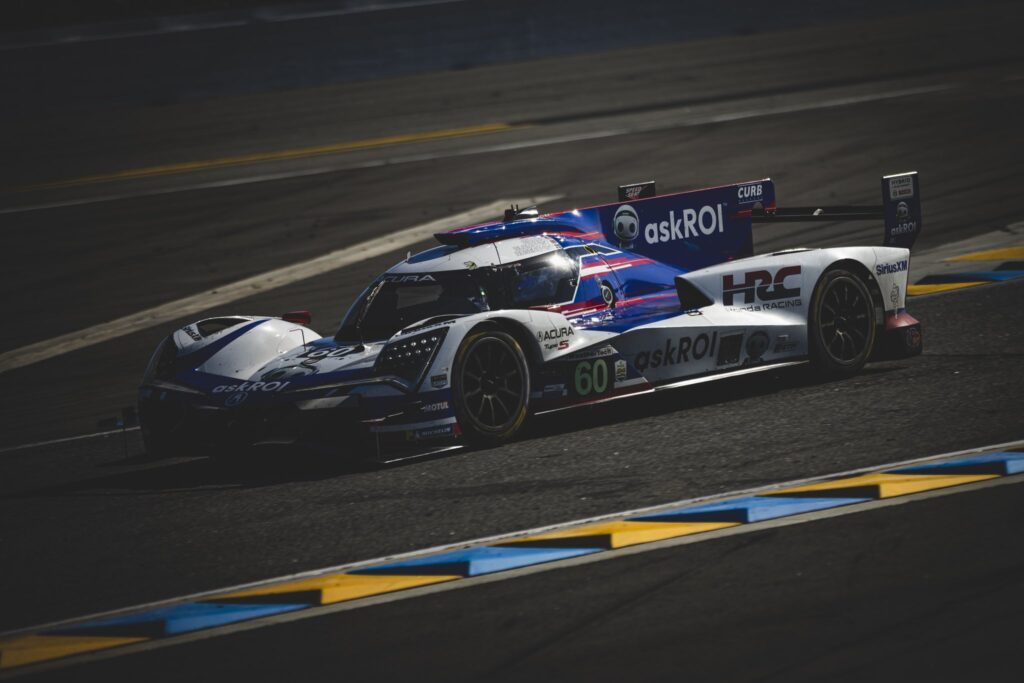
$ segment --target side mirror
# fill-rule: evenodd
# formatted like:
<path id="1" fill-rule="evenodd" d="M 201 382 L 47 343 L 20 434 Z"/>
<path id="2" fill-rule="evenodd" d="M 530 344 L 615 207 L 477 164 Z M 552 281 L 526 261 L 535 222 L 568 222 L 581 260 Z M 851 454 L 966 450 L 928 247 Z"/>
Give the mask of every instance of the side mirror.
<path id="1" fill-rule="evenodd" d="M 281 319 L 304 326 L 310 326 L 312 319 L 312 314 L 307 310 L 298 310 L 285 313 L 281 316 Z"/>

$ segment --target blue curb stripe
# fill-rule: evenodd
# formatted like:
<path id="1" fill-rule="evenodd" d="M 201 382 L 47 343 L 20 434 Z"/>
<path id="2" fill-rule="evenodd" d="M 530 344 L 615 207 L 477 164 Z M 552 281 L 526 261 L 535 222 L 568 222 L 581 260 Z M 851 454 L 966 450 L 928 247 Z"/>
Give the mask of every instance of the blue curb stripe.
<path id="1" fill-rule="evenodd" d="M 896 474 L 992 474 L 1005 476 L 1024 472 L 1024 453 L 1016 452 L 1002 452 L 956 460 L 924 464 L 890 471 Z"/>
<path id="2" fill-rule="evenodd" d="M 750 523 L 835 507 L 868 501 L 868 498 L 834 497 L 823 498 L 805 497 L 770 497 L 752 496 L 737 499 L 676 509 L 646 516 L 628 518 L 632 521 L 683 522 L 729 522 Z"/>
<path id="3" fill-rule="evenodd" d="M 47 635 L 148 637 L 152 638 L 174 635 L 258 618 L 309 607 L 307 604 L 257 604 L 187 603 L 179 605 L 103 619 L 46 632 Z"/>
<path id="4" fill-rule="evenodd" d="M 496 572 L 598 552 L 602 548 L 546 548 L 524 547 L 477 547 L 356 570 L 349 573 L 356 574 L 395 574 L 440 575 L 456 574 L 464 576 L 474 576 Z"/>
<path id="5" fill-rule="evenodd" d="M 33 635 L 114 636 L 157 639 L 319 606 L 321 594 L 315 589 L 247 597 L 230 597 L 236 589 L 196 601 L 156 608 L 140 608 L 134 612 L 36 631 Z M 347 570 L 338 567 L 339 579 L 349 575 L 445 577 L 471 577 L 609 551 L 608 540 L 599 534 L 592 537 L 567 536 L 543 541 L 543 545 L 519 545 L 535 531 L 509 537 L 495 545 L 471 547 Z M 792 493 L 764 493 L 708 503 L 691 504 L 659 512 L 628 517 L 609 517 L 607 521 L 678 523 L 711 522 L 747 524 L 867 502 L 877 497 L 879 485 L 855 483 L 850 488 Z M 876 474 L 914 475 L 985 475 L 1006 476 L 1024 474 L 1024 450 L 1016 452 L 990 452 L 872 472 Z M 837 475 L 813 480 L 817 482 L 849 480 L 863 483 L 863 475 Z M 380 591 L 363 594 L 345 600 L 398 590 L 384 585 Z M 295 577 L 270 581 L 265 585 L 287 585 Z M 5 647 L 0 639 L 0 656 Z M 65 656 L 56 653 L 50 659 Z"/>

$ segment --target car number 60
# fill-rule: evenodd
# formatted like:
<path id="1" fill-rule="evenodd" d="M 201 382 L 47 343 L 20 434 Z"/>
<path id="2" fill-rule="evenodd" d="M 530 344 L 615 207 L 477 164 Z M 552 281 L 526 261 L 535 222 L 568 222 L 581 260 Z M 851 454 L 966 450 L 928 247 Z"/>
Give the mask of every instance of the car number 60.
<path id="1" fill-rule="evenodd" d="M 609 372 L 607 362 L 603 359 L 598 359 L 592 362 L 586 361 L 579 363 L 576 367 L 574 373 L 574 387 L 577 394 L 583 396 L 591 394 L 603 394 L 609 387 Z"/>

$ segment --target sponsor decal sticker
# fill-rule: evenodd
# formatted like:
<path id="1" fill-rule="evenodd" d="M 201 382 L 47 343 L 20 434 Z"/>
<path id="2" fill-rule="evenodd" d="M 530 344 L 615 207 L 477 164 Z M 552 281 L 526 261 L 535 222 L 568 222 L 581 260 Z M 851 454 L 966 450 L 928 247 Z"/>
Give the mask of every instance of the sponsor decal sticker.
<path id="1" fill-rule="evenodd" d="M 739 204 L 748 204 L 755 203 L 761 200 L 763 195 L 763 188 L 761 183 L 751 183 L 753 184 L 742 185 L 737 188 L 737 198 Z"/>
<path id="2" fill-rule="evenodd" d="M 639 226 L 640 222 L 639 217 L 635 209 L 627 203 L 619 207 L 616 212 L 613 219 L 614 228 L 614 233 L 623 245 L 631 243 L 636 239 L 639 233 Z M 639 193 L 639 187 L 636 192 Z"/>
<path id="3" fill-rule="evenodd" d="M 570 325 L 558 328 L 554 328 L 537 332 L 538 341 L 542 342 L 555 341 L 564 338 L 574 336 L 574 330 Z"/>
<path id="4" fill-rule="evenodd" d="M 437 388 L 442 388 L 447 385 L 448 381 L 447 373 L 441 373 L 443 374 L 433 375 L 430 378 L 430 383 L 432 387 Z"/>
<path id="5" fill-rule="evenodd" d="M 575 352 L 565 357 L 566 360 L 585 360 L 615 355 L 617 352 L 614 347 L 606 345 L 597 349 L 591 349 Z"/>
<path id="6" fill-rule="evenodd" d="M 441 411 L 449 409 L 449 405 L 448 401 L 440 401 L 423 405 L 421 408 L 421 412 L 428 413 Z"/>
<path id="7" fill-rule="evenodd" d="M 891 235 L 899 235 L 912 232 L 916 229 L 917 225 L 916 221 L 907 220 L 910 216 L 909 208 L 905 202 L 901 202 L 897 205 L 896 212 L 896 217 L 899 222 L 894 226 L 890 232 Z"/>
<path id="8" fill-rule="evenodd" d="M 190 325 L 182 328 L 185 333 L 191 338 L 195 341 L 199 341 L 203 338 L 195 327 Z"/>
<path id="9" fill-rule="evenodd" d="M 388 275 L 384 275 L 380 280 L 386 282 L 403 283 L 410 282 L 414 283 L 419 282 L 432 282 L 436 280 L 429 274 L 423 274 L 419 275 L 413 274 L 406 275 L 402 274 L 392 274 Z"/>
<path id="10" fill-rule="evenodd" d="M 666 339 L 663 347 L 638 353 L 634 361 L 635 367 L 640 371 L 695 361 L 714 355 L 717 342 L 717 331 L 710 334 L 700 334 L 695 337 L 681 336 L 674 342 L 670 339 Z"/>
<path id="11" fill-rule="evenodd" d="M 880 276 L 885 274 L 889 274 L 907 271 L 908 269 L 908 261 L 904 259 L 893 263 L 876 264 L 876 275 Z"/>
<path id="12" fill-rule="evenodd" d="M 906 342 L 909 348 L 916 349 L 921 346 L 922 338 L 920 330 L 915 327 L 910 327 L 906 333 Z"/>
<path id="13" fill-rule="evenodd" d="M 407 432 L 407 436 L 412 440 L 423 440 L 451 436 L 454 431 L 454 425 L 450 424 Z"/>
<path id="14" fill-rule="evenodd" d="M 546 396 L 551 395 L 564 396 L 566 392 L 565 391 L 565 384 L 551 384 L 543 386 L 542 394 Z"/>
<path id="15" fill-rule="evenodd" d="M 291 383 L 287 381 L 271 381 L 269 382 L 257 381 L 255 382 L 243 382 L 239 384 L 219 385 L 213 388 L 212 393 L 251 392 L 274 392 L 281 391 Z"/>
<path id="16" fill-rule="evenodd" d="M 723 276 L 723 305 L 732 306 L 738 294 L 742 297 L 742 304 L 753 304 L 758 301 L 771 302 L 799 297 L 801 284 L 801 266 L 789 266 L 778 269 L 774 274 L 768 270 L 749 271 L 742 275 L 742 280 L 737 283 L 735 274 L 727 274 Z M 797 301 L 794 305 L 800 305 Z"/>
<path id="17" fill-rule="evenodd" d="M 225 401 L 225 406 L 230 408 L 237 406 L 244 402 L 247 398 L 248 394 L 239 392 L 231 395 Z"/>
<path id="18" fill-rule="evenodd" d="M 775 353 L 779 353 L 794 350 L 797 345 L 796 341 L 790 339 L 789 335 L 777 335 L 774 350 Z"/>
<path id="19" fill-rule="evenodd" d="M 751 334 L 748 338 L 746 344 L 746 351 L 750 362 L 758 362 L 767 350 L 770 344 L 769 336 L 764 331 L 758 331 Z"/>
<path id="20" fill-rule="evenodd" d="M 912 197 L 914 193 L 913 188 L 913 180 L 912 176 L 899 176 L 901 177 L 890 178 L 889 183 L 890 198 L 894 200 Z"/>
<path id="21" fill-rule="evenodd" d="M 625 381 L 627 378 L 627 365 L 625 361 L 620 359 L 615 361 L 614 365 L 615 371 L 615 381 L 618 382 Z"/>
<path id="22" fill-rule="evenodd" d="M 685 208 L 678 217 L 674 210 L 670 211 L 668 220 L 647 223 L 644 229 L 644 239 L 649 244 L 694 239 L 701 237 L 724 232 L 723 204 L 719 203 L 712 206 L 704 206 L 699 209 Z"/>

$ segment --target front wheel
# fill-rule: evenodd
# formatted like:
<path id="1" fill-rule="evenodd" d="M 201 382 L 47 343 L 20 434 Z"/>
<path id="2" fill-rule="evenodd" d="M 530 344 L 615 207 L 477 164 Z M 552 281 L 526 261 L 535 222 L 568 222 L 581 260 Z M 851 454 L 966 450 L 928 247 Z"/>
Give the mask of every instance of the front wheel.
<path id="1" fill-rule="evenodd" d="M 862 368 L 870 356 L 875 343 L 876 329 L 874 317 L 874 304 L 867 286 L 857 275 L 839 268 L 825 272 L 813 293 L 808 322 L 809 349 L 812 365 L 827 376 L 838 377 L 853 375 Z"/>
<path id="2" fill-rule="evenodd" d="M 467 440 L 479 443 L 495 444 L 510 440 L 523 425 L 527 417 L 530 388 L 528 367 L 521 347 L 511 335 L 497 330 L 483 330 L 469 335 L 461 344 L 453 365 L 453 400 L 459 423 Z"/>

